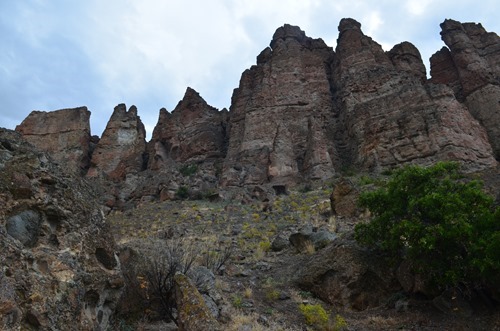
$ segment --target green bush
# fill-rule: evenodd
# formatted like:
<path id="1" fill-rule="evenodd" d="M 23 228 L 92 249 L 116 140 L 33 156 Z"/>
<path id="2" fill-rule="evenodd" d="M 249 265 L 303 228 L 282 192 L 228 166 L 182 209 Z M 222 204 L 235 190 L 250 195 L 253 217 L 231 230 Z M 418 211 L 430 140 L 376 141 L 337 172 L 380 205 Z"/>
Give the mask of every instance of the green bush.
<path id="1" fill-rule="evenodd" d="M 307 324 L 315 327 L 321 330 L 325 329 L 327 327 L 329 320 L 329 316 L 323 307 L 319 304 L 314 305 L 306 304 L 300 304 L 299 309 L 304 317 Z"/>
<path id="2" fill-rule="evenodd" d="M 198 170 L 198 166 L 195 164 L 191 164 L 189 165 L 185 165 L 180 168 L 179 171 L 184 177 L 188 177 L 194 175 Z"/>
<path id="3" fill-rule="evenodd" d="M 361 193 L 359 201 L 360 205 L 369 209 L 373 216 L 371 222 L 357 225 L 355 229 L 356 239 L 361 243 L 384 251 L 395 262 L 409 260 L 417 272 L 427 275 L 430 282 L 438 286 L 466 284 L 479 284 L 483 282 L 493 281 L 500 276 L 500 207 L 495 210 L 492 198 L 483 192 L 481 183 L 477 181 L 467 181 L 460 175 L 458 163 L 441 162 L 428 168 L 412 165 L 394 171 L 388 183 L 383 187 L 371 192 Z"/>
<path id="4" fill-rule="evenodd" d="M 180 186 L 176 192 L 176 194 L 175 194 L 178 199 L 184 200 L 188 198 L 189 198 L 189 189 L 185 186 Z"/>

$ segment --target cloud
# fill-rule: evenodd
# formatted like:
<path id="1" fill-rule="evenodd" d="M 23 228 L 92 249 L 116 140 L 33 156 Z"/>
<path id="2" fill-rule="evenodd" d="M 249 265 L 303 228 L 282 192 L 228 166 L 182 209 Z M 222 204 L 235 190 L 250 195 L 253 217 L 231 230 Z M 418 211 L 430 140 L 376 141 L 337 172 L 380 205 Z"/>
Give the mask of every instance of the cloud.
<path id="1" fill-rule="evenodd" d="M 335 47 L 338 35 L 337 26 L 342 17 L 351 17 L 361 22 L 363 31 L 388 50 L 394 45 L 405 40 L 414 43 L 420 50 L 425 61 L 443 45 L 439 35 L 439 25 L 446 17 L 464 21 L 482 22 L 489 31 L 500 31 L 500 23 L 496 17 L 497 0 L 487 0 L 474 3 L 464 0 L 449 1 L 411 0 L 404 1 L 292 0 L 285 2 L 278 0 L 106 0 L 69 1 L 65 0 L 0 1 L 0 110 L 0 125 L 12 128 L 33 110 L 52 110 L 86 105 L 92 111 L 91 122 L 93 133 L 101 134 L 116 104 L 123 102 L 129 106 L 135 103 L 150 135 L 158 117 L 158 111 L 162 106 L 171 111 L 182 97 L 187 86 L 194 88 L 212 105 L 219 108 L 228 107 L 233 89 L 238 86 L 241 73 L 255 63 L 256 57 L 269 43 L 276 28 L 286 23 L 300 26 L 308 36 L 324 39 L 328 45 Z"/>

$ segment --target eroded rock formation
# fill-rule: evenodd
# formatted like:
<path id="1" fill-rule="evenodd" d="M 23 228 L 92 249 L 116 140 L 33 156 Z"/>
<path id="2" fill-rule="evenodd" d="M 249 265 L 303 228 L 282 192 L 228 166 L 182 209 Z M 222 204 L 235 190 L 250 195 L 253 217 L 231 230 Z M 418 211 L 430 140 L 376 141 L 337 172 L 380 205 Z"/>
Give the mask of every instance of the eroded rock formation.
<path id="1" fill-rule="evenodd" d="M 16 127 L 16 131 L 20 132 L 26 140 L 40 149 L 50 153 L 54 159 L 61 165 L 80 174 L 84 174 L 89 167 L 90 162 L 91 146 L 90 125 L 89 123 L 90 113 L 86 107 L 80 107 L 72 109 L 64 109 L 50 112 L 36 111 L 31 112 L 27 118 L 23 120 L 21 124 Z"/>
<path id="2" fill-rule="evenodd" d="M 115 108 L 111 117 L 92 155 L 90 168 L 87 174 L 88 177 L 105 177 L 114 180 L 124 180 L 127 174 L 140 172 L 145 169 L 146 153 L 145 129 L 143 124 L 137 114 L 137 108 L 132 105 L 127 112 L 125 104 L 119 104 Z"/>
<path id="3" fill-rule="evenodd" d="M 299 27 L 285 25 L 277 29 L 268 48 L 264 49 L 257 57 L 257 63 L 242 74 L 239 87 L 234 90 L 230 112 L 220 111 L 208 105 L 195 90 L 188 88 L 183 98 L 171 113 L 162 108 L 150 142 L 146 145 L 144 128 L 134 106 L 127 112 L 124 104 L 116 107 L 104 133 L 93 152 L 88 126 L 88 112 L 85 108 L 47 113 L 33 113 L 18 128 L 28 139 L 41 148 L 54 154 L 61 163 L 68 159 L 71 167 L 85 170 L 88 166 L 88 154 L 92 153 L 90 167 L 87 176 L 111 181 L 103 195 L 112 209 L 119 200 L 121 206 L 129 200 L 172 199 L 181 187 L 199 196 L 213 192 L 219 184 L 225 188 L 261 185 L 283 187 L 320 181 L 347 170 L 378 172 L 408 163 L 430 164 L 442 160 L 460 161 L 471 171 L 497 168 L 500 151 L 500 43 L 497 34 L 486 32 L 481 25 L 447 20 L 442 24 L 442 37 L 448 48 L 441 49 L 431 59 L 431 79 L 427 79 L 425 68 L 418 50 L 409 42 L 400 43 L 387 52 L 376 42 L 362 32 L 360 23 L 352 19 L 342 19 L 339 25 L 339 37 L 335 51 L 321 40 L 308 37 Z M 41 129 L 37 123 L 45 123 Z"/>
<path id="4" fill-rule="evenodd" d="M 309 38 L 298 27 L 286 25 L 276 31 L 269 47 L 262 51 L 257 58 L 257 64 L 243 73 L 239 88 L 235 89 L 232 99 L 230 125 L 230 143 L 224 167 L 223 184 L 228 186 L 257 185 L 265 183 L 295 183 L 310 179 L 324 178 L 334 174 L 335 152 L 330 130 L 334 114 L 332 110 L 332 96 L 329 83 L 330 69 L 328 65 L 334 53 L 322 40 Z"/>
<path id="5" fill-rule="evenodd" d="M 431 57 L 431 69 L 432 81 L 445 84 L 452 88 L 457 99 L 465 104 L 473 116 L 486 128 L 490 142 L 493 147 L 496 159 L 500 159 L 500 37 L 495 33 L 486 31 L 481 24 L 469 23 L 462 23 L 447 19 L 441 25 L 441 37 L 449 49 L 443 48 Z"/>
<path id="6" fill-rule="evenodd" d="M 491 167 L 496 164 L 485 130 L 469 113 L 466 106 L 458 102 L 449 88 L 444 85 L 423 83 L 423 66 L 418 50 L 412 45 L 408 43 L 397 45 L 387 54 L 379 44 L 363 34 L 359 23 L 351 19 L 343 19 L 339 26 L 339 36 L 336 52 L 336 61 L 333 65 L 334 79 L 332 80 L 336 99 L 340 107 L 337 131 L 342 134 L 336 142 L 347 148 L 338 148 L 342 159 L 347 165 L 374 171 L 410 162 L 428 164 L 441 160 L 456 160 L 464 162 L 468 167 L 475 170 Z"/>
<path id="7" fill-rule="evenodd" d="M 227 118 L 228 114 L 226 110 L 219 112 L 216 108 L 209 106 L 205 100 L 192 88 L 187 88 L 185 95 L 172 112 L 168 113 L 165 109 L 161 109 L 158 122 L 153 132 L 149 147 L 150 155 L 149 168 L 155 170 L 168 166 L 173 161 L 182 163 L 203 161 L 207 159 L 223 158 L 225 156 L 227 140 Z"/>
<path id="8" fill-rule="evenodd" d="M 120 269 L 114 255 L 114 241 L 99 205 L 97 197 L 92 188 L 78 176 L 66 173 L 53 163 L 50 157 L 24 141 L 19 133 L 0 128 L 0 320 L 0 330 L 65 330 L 69 328 L 77 330 L 105 330 L 119 298 L 123 282 Z"/>

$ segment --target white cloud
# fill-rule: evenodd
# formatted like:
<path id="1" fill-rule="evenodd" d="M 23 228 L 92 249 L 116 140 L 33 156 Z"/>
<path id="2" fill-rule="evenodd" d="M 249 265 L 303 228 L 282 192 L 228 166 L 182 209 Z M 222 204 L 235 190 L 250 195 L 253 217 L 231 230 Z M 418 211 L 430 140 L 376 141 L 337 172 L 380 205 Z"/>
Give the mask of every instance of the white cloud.
<path id="1" fill-rule="evenodd" d="M 212 0 L 89 0 L 82 2 L 59 0 L 0 1 L 0 73 L 0 126 L 12 127 L 12 119 L 17 119 L 18 124 L 33 109 L 47 110 L 87 105 L 92 112 L 93 131 L 100 134 L 116 103 L 126 102 L 128 106 L 136 104 L 149 133 L 156 123 L 159 108 L 173 109 L 188 86 L 195 88 L 209 103 L 219 108 L 229 106 L 232 89 L 237 87 L 242 72 L 255 63 L 255 58 L 269 43 L 276 28 L 286 23 L 298 25 L 311 37 L 322 38 L 331 46 L 335 46 L 339 20 L 344 17 L 351 17 L 361 22 L 363 31 L 388 50 L 395 44 L 405 40 L 412 42 L 421 50 L 424 61 L 442 46 L 439 34 L 439 24 L 447 17 L 459 20 L 481 22 L 488 31 L 500 32 L 500 23 L 496 16 L 497 0 L 487 0 L 473 3 L 463 0 L 432 1 L 428 0 L 389 1 L 313 0 Z"/>
<path id="2" fill-rule="evenodd" d="M 425 14 L 428 8 L 432 1 L 430 0 L 408 0 L 406 3 L 406 8 L 409 13 L 413 15 L 417 15 L 417 16 Z"/>

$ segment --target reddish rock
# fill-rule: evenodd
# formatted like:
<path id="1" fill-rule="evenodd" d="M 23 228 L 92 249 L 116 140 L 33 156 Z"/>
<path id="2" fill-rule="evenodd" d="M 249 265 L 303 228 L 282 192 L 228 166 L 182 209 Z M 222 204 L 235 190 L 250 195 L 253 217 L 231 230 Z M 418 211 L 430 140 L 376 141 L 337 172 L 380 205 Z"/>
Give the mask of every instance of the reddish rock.
<path id="1" fill-rule="evenodd" d="M 363 34 L 358 23 L 351 19 L 342 19 L 339 28 L 340 33 L 337 45 L 337 60 L 334 64 L 333 90 L 337 92 L 335 96 L 341 110 L 336 130 L 344 133 L 336 144 L 346 147 L 338 150 L 345 165 L 373 171 L 410 162 L 429 164 L 441 160 L 455 160 L 462 161 L 472 170 L 494 167 L 496 163 L 484 129 L 470 115 L 466 107 L 458 102 L 450 89 L 443 85 L 423 84 L 421 68 L 417 63 L 413 47 L 407 44 L 396 46 L 390 53 L 385 53 L 379 44 Z M 412 54 L 412 64 L 402 68 L 399 54 Z"/>
<path id="2" fill-rule="evenodd" d="M 39 111 L 33 111 L 25 118 L 21 124 L 16 127 L 16 131 L 20 132 L 26 140 L 41 150 L 50 154 L 54 160 L 71 171 L 81 174 L 85 173 L 89 167 L 90 155 L 90 127 L 89 123 L 90 113 L 86 107 L 78 107 L 80 108 L 58 110 L 49 112 Z"/>
<path id="3" fill-rule="evenodd" d="M 333 114 L 329 80 L 330 70 L 328 65 L 334 53 L 322 40 L 309 38 L 298 27 L 286 25 L 277 30 L 271 42 L 271 48 L 265 48 L 257 58 L 257 64 L 244 72 L 241 78 L 239 87 L 233 93 L 230 114 L 230 138 L 228 151 L 224 166 L 222 184 L 226 186 L 257 185 L 266 183 L 285 184 L 292 184 L 306 180 L 326 178 L 334 173 L 334 149 L 332 141 L 326 138 L 331 135 L 330 131 Z"/>
<path id="4" fill-rule="evenodd" d="M 496 33 L 487 32 L 480 24 L 470 23 L 462 23 L 452 20 L 445 20 L 441 25 L 441 35 L 443 40 L 449 48 L 452 64 L 447 58 L 446 62 L 440 61 L 445 57 L 439 55 L 431 57 L 431 67 L 440 68 L 431 71 L 433 81 L 444 83 L 453 88 L 459 100 L 464 101 L 471 113 L 486 129 L 497 160 L 500 159 L 500 104 L 497 100 L 500 100 L 500 39 Z M 446 63 L 446 70 L 442 70 L 442 63 Z"/>
<path id="5" fill-rule="evenodd" d="M 209 159 L 223 158 L 226 150 L 226 144 L 227 110 L 219 111 L 215 108 L 208 105 L 204 99 L 193 89 L 187 88 L 185 95 L 172 112 L 168 113 L 164 108 L 160 110 L 159 119 L 152 135 L 152 139 L 148 145 L 150 157 L 149 168 L 153 170 L 168 166 L 172 160 L 178 162 L 197 162 Z"/>
<path id="6" fill-rule="evenodd" d="M 127 112 L 125 104 L 119 104 L 115 109 L 92 155 L 91 166 L 88 172 L 87 177 L 99 177 L 108 178 L 114 180 L 123 180 L 127 174 L 134 174 L 141 171 L 145 168 L 145 155 L 146 151 L 145 132 L 144 126 L 137 114 L 137 108 L 133 105 Z"/>

